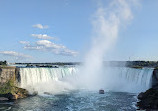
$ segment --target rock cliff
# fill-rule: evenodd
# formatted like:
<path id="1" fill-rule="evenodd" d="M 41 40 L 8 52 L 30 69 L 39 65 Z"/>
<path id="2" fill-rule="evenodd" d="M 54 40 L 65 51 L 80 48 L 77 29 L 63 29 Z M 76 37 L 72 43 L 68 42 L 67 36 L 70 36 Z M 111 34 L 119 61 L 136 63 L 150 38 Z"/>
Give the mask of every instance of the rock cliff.
<path id="1" fill-rule="evenodd" d="M 145 92 L 141 92 L 138 96 L 139 102 L 137 102 L 137 104 L 138 108 L 142 110 L 142 109 L 145 110 L 153 111 L 151 110 L 158 111 L 158 69 L 156 69 L 158 68 L 154 69 L 152 77 L 151 86 L 151 88 Z"/>
<path id="2" fill-rule="evenodd" d="M 13 79 L 15 81 L 16 80 L 15 75 L 16 67 L 4 66 L 0 66 L 0 84 L 4 84 L 5 83 L 11 79 Z"/>
<path id="3" fill-rule="evenodd" d="M 9 99 L 7 100 L 12 100 L 16 99 L 23 98 L 27 97 L 29 94 L 27 90 L 17 87 L 18 83 L 20 80 L 19 69 L 15 67 L 5 66 L 0 66 L 0 101 L 1 99 L 4 100 L 4 98 Z"/>

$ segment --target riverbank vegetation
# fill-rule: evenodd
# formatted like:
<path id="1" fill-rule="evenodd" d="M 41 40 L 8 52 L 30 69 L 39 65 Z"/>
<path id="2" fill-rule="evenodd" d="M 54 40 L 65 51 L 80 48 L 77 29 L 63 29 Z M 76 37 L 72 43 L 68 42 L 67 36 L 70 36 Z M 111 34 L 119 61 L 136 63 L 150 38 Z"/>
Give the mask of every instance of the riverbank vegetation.
<path id="1" fill-rule="evenodd" d="M 14 93 L 15 89 L 14 91 L 14 81 L 13 80 L 9 80 L 8 82 L 0 85 L 0 94 Z"/>
<path id="2" fill-rule="evenodd" d="M 3 97 L 8 99 L 9 100 L 15 100 L 20 98 L 24 98 L 28 96 L 29 94 L 27 90 L 25 89 L 20 88 L 16 86 L 14 80 L 10 79 L 12 80 L 9 80 L 9 81 L 5 83 L 0 85 L 0 97 Z"/>
<path id="3" fill-rule="evenodd" d="M 7 66 L 7 61 L 0 61 L 0 66 Z"/>

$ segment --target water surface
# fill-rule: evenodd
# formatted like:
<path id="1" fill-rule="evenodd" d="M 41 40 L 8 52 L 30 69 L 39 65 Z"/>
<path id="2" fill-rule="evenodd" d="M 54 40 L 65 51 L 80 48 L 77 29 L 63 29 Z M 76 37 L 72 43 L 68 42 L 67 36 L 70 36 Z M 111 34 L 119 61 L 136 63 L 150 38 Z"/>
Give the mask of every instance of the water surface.
<path id="1" fill-rule="evenodd" d="M 136 98 L 136 94 L 134 94 L 123 92 L 105 92 L 105 94 L 99 94 L 98 92 L 92 91 L 72 91 L 74 92 L 60 94 L 54 95 L 48 95 L 44 94 L 39 96 L 30 97 L 23 99 L 21 99 L 11 102 L 0 103 L 0 110 L 7 111 L 7 110 L 10 111 L 135 111 L 136 109 L 135 105 L 137 100 Z"/>

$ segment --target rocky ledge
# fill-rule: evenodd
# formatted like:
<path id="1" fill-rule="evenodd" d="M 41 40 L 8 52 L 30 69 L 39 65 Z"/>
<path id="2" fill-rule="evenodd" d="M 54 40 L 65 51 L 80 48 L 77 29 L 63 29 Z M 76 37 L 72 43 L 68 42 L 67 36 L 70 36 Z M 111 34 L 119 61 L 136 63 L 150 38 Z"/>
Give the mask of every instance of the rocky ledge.
<path id="1" fill-rule="evenodd" d="M 27 90 L 21 88 L 15 87 L 15 91 L 13 92 L 9 92 L 5 94 L 0 94 L 0 100 L 14 100 L 24 98 L 29 96 L 29 94 Z"/>
<path id="2" fill-rule="evenodd" d="M 14 83 L 14 81 L 13 80 L 9 80 L 7 83 L 3 84 L 0 85 L 0 100 L 15 100 L 20 98 L 24 98 L 28 96 L 29 96 L 29 92 L 25 89 L 20 88 L 15 86 Z"/>
<path id="3" fill-rule="evenodd" d="M 146 91 L 147 92 L 142 92 L 138 95 L 138 99 L 141 101 L 137 102 L 137 106 L 138 106 L 140 110 L 154 111 L 158 111 L 158 89 L 156 88 L 152 88 Z"/>

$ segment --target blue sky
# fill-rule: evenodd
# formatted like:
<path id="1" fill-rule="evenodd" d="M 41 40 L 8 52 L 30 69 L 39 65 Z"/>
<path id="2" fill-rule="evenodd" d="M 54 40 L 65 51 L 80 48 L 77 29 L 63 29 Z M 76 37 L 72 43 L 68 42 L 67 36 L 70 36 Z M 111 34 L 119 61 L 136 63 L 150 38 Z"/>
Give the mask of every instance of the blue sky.
<path id="1" fill-rule="evenodd" d="M 89 49 L 91 43 L 92 35 L 92 18 L 98 7 L 97 1 L 93 0 L 13 0 L 0 0 L 0 41 L 1 39 L 0 48 L 0 60 L 7 60 L 10 62 L 55 62 L 82 61 L 83 59 L 84 55 Z M 129 56 L 131 60 L 158 60 L 158 50 L 157 52 L 158 44 L 158 11 L 158 1 L 156 0 L 149 1 L 149 0 L 140 1 L 140 6 L 131 9 L 134 17 L 132 21 L 124 28 L 119 32 L 119 36 L 115 45 L 107 54 L 105 60 L 129 60 Z M 106 7 L 110 0 L 102 0 L 102 4 Z"/>

